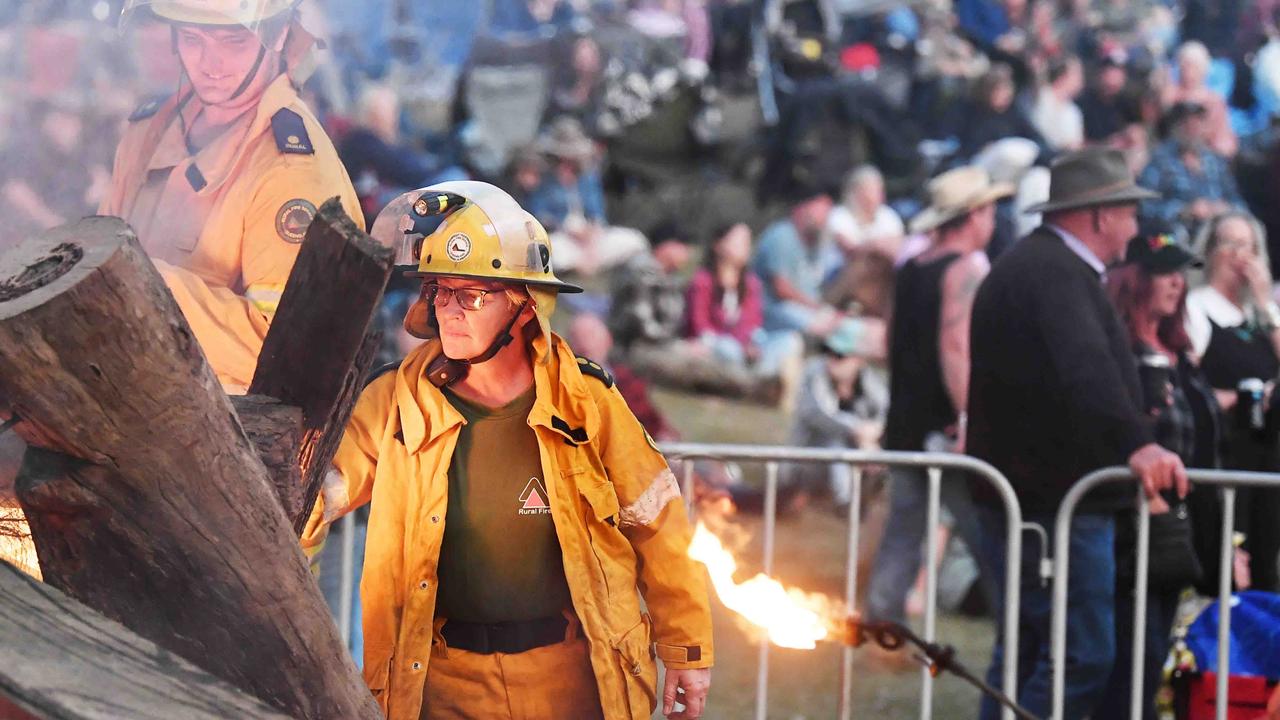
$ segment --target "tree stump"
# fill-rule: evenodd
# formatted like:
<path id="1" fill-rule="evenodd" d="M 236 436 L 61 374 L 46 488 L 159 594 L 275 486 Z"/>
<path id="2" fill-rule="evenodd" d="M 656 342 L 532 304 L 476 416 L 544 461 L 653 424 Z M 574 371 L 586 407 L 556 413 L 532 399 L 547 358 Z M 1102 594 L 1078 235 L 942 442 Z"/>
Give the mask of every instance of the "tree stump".
<path id="1" fill-rule="evenodd" d="M 114 720 L 125 717 L 140 720 L 223 720 L 227 718 L 286 720 L 284 715 L 72 599 L 50 586 L 36 581 L 0 561 L 0 718 L 54 718 L 70 720 Z"/>
<path id="2" fill-rule="evenodd" d="M 301 478 L 302 512 L 290 515 L 296 533 L 301 534 L 376 352 L 378 337 L 369 331 L 394 264 L 394 251 L 375 242 L 347 217 L 337 197 L 324 203 L 311 223 L 266 337 L 249 393 L 268 396 L 302 409 L 303 428 L 298 457 Z"/>
<path id="3" fill-rule="evenodd" d="M 30 478 L 17 487 L 50 582 L 142 635 L 296 718 L 377 718 L 377 709 L 341 642 L 264 468 L 177 306 L 129 228 L 119 219 L 96 217 L 53 230 L 0 256 L 0 398 L 22 419 L 15 430 L 31 445 L 74 456 L 98 467 L 38 451 L 28 455 Z"/>

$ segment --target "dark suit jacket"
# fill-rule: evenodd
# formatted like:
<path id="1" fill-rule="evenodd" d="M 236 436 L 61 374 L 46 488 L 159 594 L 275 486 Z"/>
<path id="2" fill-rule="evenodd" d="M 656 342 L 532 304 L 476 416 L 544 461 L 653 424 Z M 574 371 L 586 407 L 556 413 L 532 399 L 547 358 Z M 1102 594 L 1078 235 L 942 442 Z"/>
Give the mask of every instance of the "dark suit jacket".
<path id="1" fill-rule="evenodd" d="M 971 327 L 971 370 L 967 451 L 999 468 L 1013 484 L 1024 512 L 1055 512 L 1068 489 L 1082 476 L 1101 467 L 1126 464 L 1130 453 L 1153 440 L 1152 428 L 1141 411 L 1141 386 L 1129 339 L 1093 268 L 1066 246 L 1058 235 L 1042 226 L 1000 257 L 976 296 Z M 1128 487 L 1110 486 L 1090 492 L 1081 508 L 1097 512 L 1131 506 L 1134 492 Z M 974 486 L 979 499 L 989 501 L 995 495 L 981 491 L 982 483 Z"/>

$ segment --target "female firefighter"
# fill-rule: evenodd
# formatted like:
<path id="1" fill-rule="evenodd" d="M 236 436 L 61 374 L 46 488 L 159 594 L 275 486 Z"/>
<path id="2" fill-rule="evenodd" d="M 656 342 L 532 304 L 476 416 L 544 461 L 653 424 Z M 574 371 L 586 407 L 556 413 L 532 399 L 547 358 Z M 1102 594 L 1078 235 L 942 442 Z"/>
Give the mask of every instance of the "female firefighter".
<path id="1" fill-rule="evenodd" d="M 677 484 L 663 457 L 598 364 L 576 356 L 548 326 L 558 293 L 581 291 L 554 276 L 550 241 L 543 227 L 505 192 L 484 182 L 441 183 L 400 197 L 378 216 L 373 236 L 412 255 L 423 283 L 421 296 L 405 316 L 406 331 L 425 340 L 397 366 L 372 379 L 360 397 L 304 538 L 304 546 L 321 542 L 326 524 L 366 503 L 371 503 L 362 591 L 366 680 L 388 718 L 649 718 L 658 701 L 655 655 L 666 665 L 662 711 L 672 718 L 698 718 L 703 710 L 713 657 L 708 601 L 703 575 L 686 554 L 691 534 Z"/>

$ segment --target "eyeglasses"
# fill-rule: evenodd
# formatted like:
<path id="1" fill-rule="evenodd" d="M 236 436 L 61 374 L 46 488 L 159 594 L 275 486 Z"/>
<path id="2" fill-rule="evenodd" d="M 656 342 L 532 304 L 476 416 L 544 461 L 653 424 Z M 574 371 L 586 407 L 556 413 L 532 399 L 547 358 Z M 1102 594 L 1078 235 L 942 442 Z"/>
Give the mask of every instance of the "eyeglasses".
<path id="1" fill-rule="evenodd" d="M 452 299 L 456 297 L 459 305 L 464 311 L 479 311 L 485 306 L 487 296 L 494 291 L 477 288 L 454 288 L 431 283 L 427 288 L 426 295 L 428 300 L 433 303 L 436 308 L 443 309 L 447 307 Z"/>

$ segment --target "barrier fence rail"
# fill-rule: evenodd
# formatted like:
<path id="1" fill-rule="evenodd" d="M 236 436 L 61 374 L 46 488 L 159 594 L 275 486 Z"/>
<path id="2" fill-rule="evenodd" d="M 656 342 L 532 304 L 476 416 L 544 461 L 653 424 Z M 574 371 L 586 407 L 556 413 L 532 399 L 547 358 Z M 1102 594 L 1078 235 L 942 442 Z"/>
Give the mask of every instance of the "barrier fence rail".
<path id="1" fill-rule="evenodd" d="M 878 451 L 730 444 L 665 443 L 660 448 L 673 464 L 683 461 L 681 484 L 686 505 L 693 511 L 694 460 L 706 460 L 765 463 L 763 554 L 763 571 L 768 575 L 772 571 L 776 522 L 779 465 L 783 463 L 849 464 L 852 476 L 846 555 L 845 603 L 848 608 L 856 608 L 858 543 L 860 529 L 862 470 L 867 465 L 925 468 L 928 476 L 924 640 L 936 641 L 938 555 L 940 551 L 935 531 L 940 515 L 942 471 L 946 469 L 961 471 L 984 479 L 996 489 L 1007 512 L 1007 542 L 1011 559 L 1020 557 L 1023 530 L 1044 531 L 1037 525 L 1023 524 L 1021 510 L 1011 485 L 999 471 L 987 463 L 965 455 L 947 453 Z M 1020 600 L 1020 562 L 1008 562 L 1005 567 L 1003 637 L 1005 645 L 1002 688 L 1008 697 L 1016 700 L 1018 629 L 1018 612 Z M 759 646 L 755 717 L 764 720 L 768 706 L 769 641 L 765 636 Z M 845 647 L 842 653 L 838 717 L 847 720 L 851 712 L 853 648 Z M 933 675 L 926 668 L 922 670 L 921 719 L 932 718 Z M 1012 710 L 1004 709 L 1003 720 L 1013 719 Z M 949 482 L 964 482 L 965 476 L 948 477 Z"/>
<path id="2" fill-rule="evenodd" d="M 1222 487 L 1222 524 L 1219 550 L 1218 637 L 1218 657 L 1215 717 L 1219 720 L 1226 720 L 1228 706 L 1229 645 L 1235 493 L 1238 487 L 1280 487 L 1280 474 L 1233 471 L 1190 469 L 1187 476 L 1193 484 Z M 1127 467 L 1112 467 L 1094 471 L 1077 482 L 1066 495 L 1055 517 L 1052 623 L 1053 697 L 1053 720 L 1063 720 L 1065 699 L 1066 621 L 1070 523 L 1081 500 L 1090 490 L 1105 483 L 1138 482 Z M 1147 498 L 1139 485 L 1137 489 L 1137 525 L 1134 602 L 1134 622 L 1130 708 L 1132 718 L 1142 718 L 1142 663 L 1148 582 L 1150 522 L 1150 510 Z"/>

